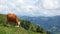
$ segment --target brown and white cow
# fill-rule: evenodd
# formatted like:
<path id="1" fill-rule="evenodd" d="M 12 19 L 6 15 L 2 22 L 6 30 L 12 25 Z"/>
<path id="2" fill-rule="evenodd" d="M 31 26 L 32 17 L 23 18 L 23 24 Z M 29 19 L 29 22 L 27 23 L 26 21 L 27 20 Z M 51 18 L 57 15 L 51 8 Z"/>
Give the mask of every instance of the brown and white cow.
<path id="1" fill-rule="evenodd" d="M 16 27 L 19 27 L 20 23 L 18 20 L 17 16 L 14 14 L 9 13 L 8 15 L 7 13 L 7 23 L 15 23 Z"/>

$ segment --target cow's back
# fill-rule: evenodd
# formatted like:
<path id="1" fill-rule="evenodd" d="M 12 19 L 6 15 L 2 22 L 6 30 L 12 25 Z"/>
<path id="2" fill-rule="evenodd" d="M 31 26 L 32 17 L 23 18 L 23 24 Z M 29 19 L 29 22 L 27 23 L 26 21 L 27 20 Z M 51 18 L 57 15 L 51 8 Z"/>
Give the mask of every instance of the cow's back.
<path id="1" fill-rule="evenodd" d="M 12 21 L 13 21 L 18 17 L 14 14 L 7 14 L 7 20 Z"/>

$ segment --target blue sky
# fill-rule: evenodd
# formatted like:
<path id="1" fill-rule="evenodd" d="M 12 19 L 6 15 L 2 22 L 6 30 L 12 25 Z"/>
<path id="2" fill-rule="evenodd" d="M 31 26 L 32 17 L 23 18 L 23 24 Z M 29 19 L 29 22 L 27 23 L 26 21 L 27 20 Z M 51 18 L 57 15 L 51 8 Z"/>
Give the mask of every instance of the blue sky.
<path id="1" fill-rule="evenodd" d="M 60 0 L 0 0 L 0 13 L 5 14 L 10 13 L 14 13 L 18 15 L 22 15 L 23 17 L 23 15 L 30 16 L 55 16 L 60 15 Z"/>

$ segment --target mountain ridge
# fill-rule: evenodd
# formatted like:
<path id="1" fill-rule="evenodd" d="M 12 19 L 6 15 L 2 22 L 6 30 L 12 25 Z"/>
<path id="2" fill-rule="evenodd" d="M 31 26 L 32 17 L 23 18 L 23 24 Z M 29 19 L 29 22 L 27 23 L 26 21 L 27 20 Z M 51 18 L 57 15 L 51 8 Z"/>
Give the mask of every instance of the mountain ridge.
<path id="1" fill-rule="evenodd" d="M 60 28 L 59 24 L 60 26 L 60 16 L 48 17 L 44 17 L 42 16 L 38 17 L 34 17 L 24 16 L 23 18 L 23 16 L 19 18 L 30 21 L 33 23 L 37 24 L 45 28 L 45 30 L 47 30 L 53 32 L 59 32 Z"/>

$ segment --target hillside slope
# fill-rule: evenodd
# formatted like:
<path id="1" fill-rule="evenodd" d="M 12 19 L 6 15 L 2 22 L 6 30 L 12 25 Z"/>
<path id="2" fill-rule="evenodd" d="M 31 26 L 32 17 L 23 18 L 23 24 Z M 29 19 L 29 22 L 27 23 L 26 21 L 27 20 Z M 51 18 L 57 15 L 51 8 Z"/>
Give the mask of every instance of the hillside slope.
<path id="1" fill-rule="evenodd" d="M 21 23 L 20 27 L 18 28 L 13 25 L 14 24 L 7 25 L 6 22 L 6 15 L 0 14 L 0 34 L 47 34 L 45 30 L 41 27 L 37 25 L 33 24 L 30 22 L 25 20 L 19 19 Z"/>

